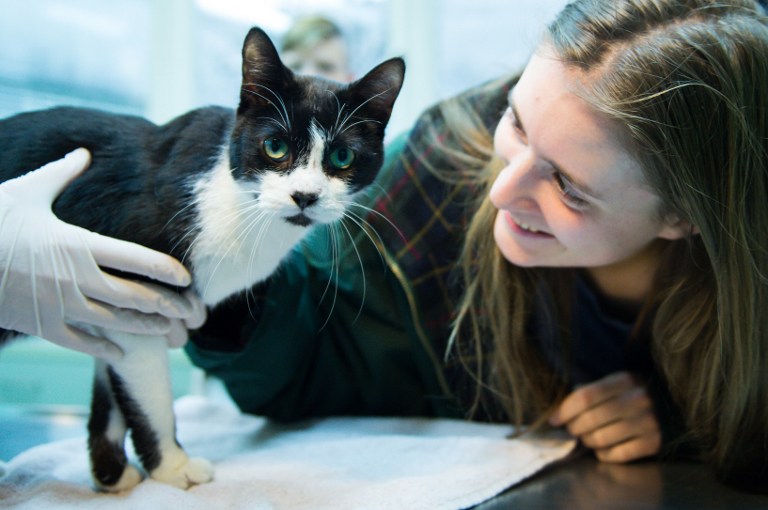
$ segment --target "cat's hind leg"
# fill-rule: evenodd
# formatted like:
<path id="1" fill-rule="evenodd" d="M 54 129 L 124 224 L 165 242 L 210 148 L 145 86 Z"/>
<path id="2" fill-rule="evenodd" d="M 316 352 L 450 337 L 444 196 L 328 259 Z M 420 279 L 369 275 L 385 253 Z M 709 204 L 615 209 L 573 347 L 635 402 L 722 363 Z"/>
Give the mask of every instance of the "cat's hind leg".
<path id="1" fill-rule="evenodd" d="M 143 478 L 135 467 L 129 464 L 125 451 L 125 441 L 127 426 L 123 415 L 114 397 L 109 379 L 107 362 L 96 360 L 91 407 L 91 412 L 88 424 L 88 442 L 92 476 L 94 483 L 99 490 L 110 492 L 117 492 L 130 489 L 137 485 Z"/>
<path id="2" fill-rule="evenodd" d="M 133 337 L 126 334 L 114 339 L 123 349 L 125 355 L 121 360 L 112 364 L 109 369 L 109 377 L 115 397 L 130 430 L 134 448 L 149 476 L 155 480 L 185 489 L 193 485 L 210 481 L 213 476 L 213 467 L 207 460 L 199 458 L 189 458 L 176 440 L 175 417 L 173 410 L 172 391 L 169 370 L 166 339 L 162 337 Z"/>

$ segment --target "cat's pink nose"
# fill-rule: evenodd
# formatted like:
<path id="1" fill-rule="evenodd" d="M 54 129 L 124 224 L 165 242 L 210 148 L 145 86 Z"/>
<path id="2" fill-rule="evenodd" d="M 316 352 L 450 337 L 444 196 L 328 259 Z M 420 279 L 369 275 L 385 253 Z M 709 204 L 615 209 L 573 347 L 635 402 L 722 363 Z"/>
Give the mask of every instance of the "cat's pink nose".
<path id="1" fill-rule="evenodd" d="M 319 197 L 316 193 L 312 193 L 295 192 L 291 196 L 294 202 L 298 205 L 301 210 L 305 209 L 313 204 L 318 201 Z"/>

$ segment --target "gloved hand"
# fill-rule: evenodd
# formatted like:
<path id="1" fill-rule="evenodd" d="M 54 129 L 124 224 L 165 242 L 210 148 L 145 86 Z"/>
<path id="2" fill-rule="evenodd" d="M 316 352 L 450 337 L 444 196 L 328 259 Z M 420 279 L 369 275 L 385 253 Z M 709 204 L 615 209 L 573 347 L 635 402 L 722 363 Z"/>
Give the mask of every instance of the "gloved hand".
<path id="1" fill-rule="evenodd" d="M 169 332 L 165 334 L 169 347 L 176 348 L 181 347 L 186 344 L 189 338 L 188 332 L 201 327 L 207 318 L 207 309 L 195 292 L 191 291 L 187 291 L 184 295 L 189 301 L 192 307 L 191 314 L 187 317 L 183 319 L 170 319 L 170 327 Z"/>
<path id="2" fill-rule="evenodd" d="M 191 291 L 182 295 L 158 285 L 127 280 L 103 272 L 99 266 L 125 271 L 177 286 L 187 286 L 192 279 L 186 269 L 174 258 L 139 245 L 107 237 L 61 221 L 53 213 L 51 207 L 54 200 L 71 181 L 89 165 L 91 156 L 86 149 L 78 149 L 65 157 L 18 178 L 0 184 L 0 327 L 44 338 L 59 345 L 112 361 L 122 357 L 122 350 L 115 344 L 81 329 L 80 325 L 91 325 L 111 330 L 146 335 L 166 335 L 170 346 L 181 346 L 187 340 L 186 327 L 197 327 L 205 321 L 205 308 Z"/>

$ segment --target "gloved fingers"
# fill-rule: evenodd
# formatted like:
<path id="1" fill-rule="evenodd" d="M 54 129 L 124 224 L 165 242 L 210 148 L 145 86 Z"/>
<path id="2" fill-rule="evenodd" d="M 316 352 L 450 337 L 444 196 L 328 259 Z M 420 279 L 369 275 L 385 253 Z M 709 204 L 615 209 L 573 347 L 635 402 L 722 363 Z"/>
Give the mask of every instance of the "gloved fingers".
<path id="1" fill-rule="evenodd" d="M 166 335 L 167 344 L 169 348 L 179 348 L 184 346 L 189 338 L 189 329 L 197 329 L 204 323 L 207 316 L 206 307 L 193 291 L 186 291 L 185 295 L 193 306 L 193 313 L 189 318 L 183 319 L 171 319 L 171 329 Z"/>
<path id="2" fill-rule="evenodd" d="M 162 315 L 142 313 L 135 310 L 117 307 L 89 300 L 85 305 L 79 305 L 66 310 L 66 322 L 71 323 L 76 323 L 103 328 L 108 330 L 140 335 L 153 336 L 165 336 L 171 328 L 171 320 Z"/>
<path id="3" fill-rule="evenodd" d="M 85 236 L 92 255 L 99 266 L 105 267 L 144 276 L 154 280 L 176 286 L 187 287 L 191 282 L 191 276 L 185 267 L 173 257 L 138 244 L 100 235 L 96 233 L 86 231 Z"/>
<path id="4" fill-rule="evenodd" d="M 10 189 L 15 188 L 14 193 L 22 189 L 28 189 L 32 191 L 36 200 L 44 200 L 49 204 L 80 174 L 87 168 L 91 160 L 90 152 L 82 147 L 71 152 L 61 159 L 54 161 L 26 174 L 8 182 Z"/>
<path id="5" fill-rule="evenodd" d="M 80 283 L 79 290 L 89 299 L 105 303 L 118 308 L 130 309 L 147 314 L 159 314 L 169 318 L 185 319 L 200 313 L 186 295 L 153 283 L 133 281 L 105 273 L 101 273 L 98 278 L 90 278 Z"/>
<path id="6" fill-rule="evenodd" d="M 192 312 L 189 317 L 185 318 L 184 321 L 186 328 L 191 329 L 198 329 L 204 324 L 207 318 L 207 309 L 205 305 L 195 292 L 191 290 L 184 291 L 184 297 L 187 298 L 192 306 Z"/>
<path id="7" fill-rule="evenodd" d="M 178 319 L 172 319 L 170 330 L 166 335 L 167 344 L 169 348 L 179 348 L 185 345 L 188 340 L 188 330 L 183 321 Z"/>
<path id="8" fill-rule="evenodd" d="M 46 339 L 63 347 L 78 351 L 88 355 L 102 359 L 108 362 L 116 362 L 123 358 L 124 354 L 121 348 L 114 343 L 104 338 L 95 336 L 74 326 L 65 324 L 64 330 L 59 332 L 59 334 L 47 336 Z"/>

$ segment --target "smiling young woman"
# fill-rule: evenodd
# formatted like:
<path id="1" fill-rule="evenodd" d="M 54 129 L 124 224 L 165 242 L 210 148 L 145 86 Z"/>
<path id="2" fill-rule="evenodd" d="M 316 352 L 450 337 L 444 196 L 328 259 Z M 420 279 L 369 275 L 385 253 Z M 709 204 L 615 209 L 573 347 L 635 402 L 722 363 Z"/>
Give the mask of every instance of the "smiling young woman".
<path id="1" fill-rule="evenodd" d="M 519 423 L 549 415 L 551 424 L 564 425 L 605 460 L 626 460 L 660 452 L 659 432 L 668 446 L 686 441 L 733 483 L 768 487 L 768 382 L 763 374 L 768 358 L 767 322 L 768 218 L 761 203 L 768 189 L 766 95 L 768 84 L 768 31 L 764 14 L 754 2 L 632 0 L 615 2 L 578 1 L 567 6 L 549 27 L 549 33 L 509 95 L 508 108 L 495 131 L 495 159 L 476 174 L 489 194 L 479 200 L 478 211 L 469 228 L 463 258 L 465 289 L 453 338 L 457 356 L 475 371 L 480 381 Z M 581 280 L 594 289 L 605 310 L 634 310 L 633 329 L 624 346 L 645 345 L 658 372 L 650 378 L 609 375 L 566 395 L 577 371 L 551 372 L 551 363 L 541 363 L 540 341 L 529 326 L 542 298 L 553 303 L 547 315 L 560 323 L 556 350 L 572 364 L 591 343 L 579 337 L 579 303 L 570 298 Z M 444 104 L 445 117 L 469 119 L 465 104 Z M 676 426 L 670 427 L 664 400 L 681 414 Z M 652 407 L 637 394 L 641 388 L 657 394 Z M 469 140 L 465 124 L 455 134 L 457 139 Z M 488 146 L 481 135 L 475 142 Z"/>

